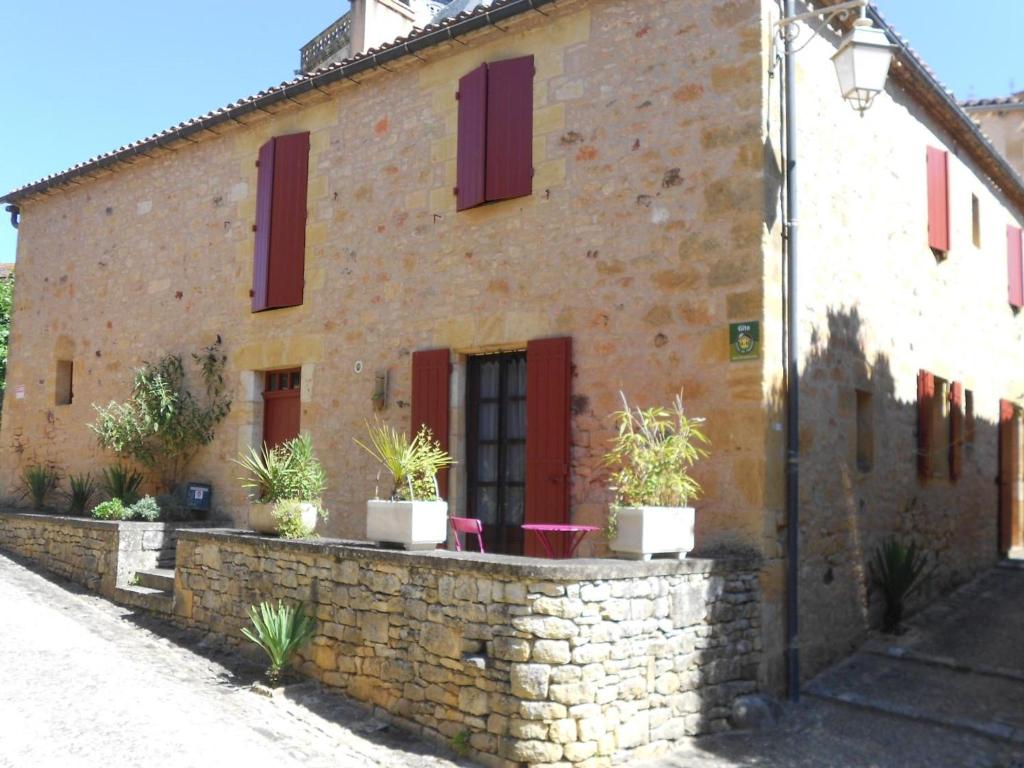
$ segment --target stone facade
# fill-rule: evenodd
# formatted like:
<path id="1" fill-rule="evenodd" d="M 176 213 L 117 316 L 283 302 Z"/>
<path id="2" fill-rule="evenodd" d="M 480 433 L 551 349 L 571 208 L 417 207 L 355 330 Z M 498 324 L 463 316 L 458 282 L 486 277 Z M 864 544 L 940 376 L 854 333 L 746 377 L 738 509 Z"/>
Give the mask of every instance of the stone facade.
<path id="1" fill-rule="evenodd" d="M 752 562 L 695 560 L 631 563 L 588 560 L 560 562 L 443 551 L 413 554 L 340 544 L 291 542 L 221 531 L 186 531 L 179 539 L 175 591 L 176 620 L 235 644 L 247 644 L 238 630 L 249 623 L 248 607 L 263 600 L 303 601 L 318 620 L 318 632 L 297 663 L 302 672 L 392 715 L 426 735 L 447 741 L 464 731 L 478 757 L 498 756 L 497 764 L 603 766 L 660 752 L 682 737 L 727 729 L 733 699 L 756 689 L 760 657 L 760 607 L 756 565 Z"/>

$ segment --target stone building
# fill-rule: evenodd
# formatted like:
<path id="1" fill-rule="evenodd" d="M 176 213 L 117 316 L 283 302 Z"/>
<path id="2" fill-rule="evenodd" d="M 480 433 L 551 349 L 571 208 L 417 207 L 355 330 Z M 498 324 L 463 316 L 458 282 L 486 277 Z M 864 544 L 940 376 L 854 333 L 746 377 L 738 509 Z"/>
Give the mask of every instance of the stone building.
<path id="1" fill-rule="evenodd" d="M 125 397 L 136 365 L 169 351 L 187 353 L 223 336 L 234 399 L 233 411 L 192 467 L 192 478 L 212 483 L 216 508 L 244 526 L 247 502 L 231 460 L 246 447 L 308 430 L 329 474 L 327 535 L 360 538 L 377 471 L 353 442 L 376 414 L 403 430 L 428 422 L 457 460 L 445 481 L 452 514 L 483 517 L 492 546 L 518 552 L 523 520 L 563 519 L 603 525 L 610 496 L 602 463 L 622 390 L 639 405 L 665 403 L 684 386 L 689 413 L 706 417 L 712 455 L 699 465 L 698 552 L 745 551 L 761 558 L 765 686 L 782 680 L 785 611 L 784 300 L 780 81 L 773 42 L 780 8 L 771 0 L 498 0 L 455 13 L 358 54 L 5 195 L 21 217 L 14 322 L 0 449 L 2 490 L 10 495 L 25 464 L 48 460 L 67 472 L 95 471 L 113 460 L 94 443 L 92 404 Z M 867 584 L 867 563 L 877 544 L 889 535 L 914 536 L 938 565 L 923 599 L 951 587 L 1021 544 L 1020 404 L 1024 395 L 1020 227 L 1024 220 L 1024 184 L 894 32 L 885 27 L 897 48 L 887 88 L 862 118 L 840 99 L 830 63 L 842 31 L 827 28 L 798 55 L 802 184 L 801 349 L 800 642 L 808 673 L 845 653 L 862 638 L 879 607 Z M 738 355 L 729 335 L 732 324 L 747 324 L 759 341 L 753 354 Z M 394 0 L 364 0 L 353 12 L 371 17 Z M 601 537 L 590 537 L 584 551 L 602 553 Z"/>
<path id="2" fill-rule="evenodd" d="M 989 138 L 992 143 L 1006 158 L 1019 175 L 1024 176 L 1024 90 L 1003 98 L 971 100 L 962 102 L 961 106 Z"/>

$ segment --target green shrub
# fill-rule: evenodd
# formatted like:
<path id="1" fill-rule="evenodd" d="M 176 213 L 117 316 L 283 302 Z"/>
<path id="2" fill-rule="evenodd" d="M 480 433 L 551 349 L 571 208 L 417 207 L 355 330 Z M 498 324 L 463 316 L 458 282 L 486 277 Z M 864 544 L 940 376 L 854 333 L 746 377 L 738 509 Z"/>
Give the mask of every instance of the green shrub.
<path id="1" fill-rule="evenodd" d="M 392 500 L 439 500 L 439 495 L 436 476 L 439 471 L 453 463 L 451 456 L 441 448 L 425 424 L 411 441 L 407 434 L 377 420 L 373 426 L 367 425 L 370 442 L 369 447 L 356 438 L 355 442 L 377 460 L 391 475 L 393 481 Z"/>
<path id="2" fill-rule="evenodd" d="M 138 463 L 155 474 L 165 490 L 174 490 L 179 484 L 187 467 L 198 450 L 212 441 L 215 428 L 229 413 L 232 400 L 226 395 L 223 372 L 227 357 L 221 351 L 222 342 L 219 335 L 214 343 L 192 357 L 198 367 L 204 390 L 202 401 L 189 388 L 181 355 L 167 355 L 155 363 L 148 363 L 136 371 L 130 398 L 124 403 L 111 402 L 105 407 L 94 406 L 98 419 L 91 426 L 101 447 Z"/>
<path id="3" fill-rule="evenodd" d="M 610 511 L 607 532 L 609 536 L 615 536 L 616 522 L 614 511 L 616 506 L 654 506 L 673 507 L 686 506 L 690 500 L 699 497 L 701 487 L 688 471 L 700 459 L 709 455 L 703 446 L 709 442 L 701 428 L 704 418 L 689 417 L 685 414 L 681 393 L 676 396 L 671 409 L 659 407 L 645 409 L 631 407 L 625 395 L 621 393 L 624 409 L 614 414 L 618 432 L 611 449 L 604 457 L 604 464 L 614 469 L 609 484 L 615 495 L 615 503 Z"/>
<path id="4" fill-rule="evenodd" d="M 130 506 L 140 499 L 138 490 L 144 478 L 142 474 L 135 470 L 122 464 L 118 464 L 104 469 L 102 473 L 101 484 L 103 489 L 110 498 L 120 500 L 124 506 Z"/>
<path id="5" fill-rule="evenodd" d="M 300 603 L 294 606 L 285 604 L 278 600 L 276 608 L 266 601 L 250 607 L 249 613 L 255 632 L 243 627 L 242 632 L 247 638 L 261 647 L 267 654 L 270 660 L 267 676 L 272 685 L 278 682 L 282 669 L 289 663 L 291 658 L 298 649 L 312 638 L 315 630 L 315 621 L 306 614 L 304 605 Z"/>
<path id="6" fill-rule="evenodd" d="M 58 477 L 55 469 L 51 466 L 39 464 L 34 464 L 26 467 L 21 474 L 22 497 L 31 499 L 33 508 L 38 510 L 43 509 L 47 495 L 57 487 Z"/>
<path id="7" fill-rule="evenodd" d="M 293 499 L 276 502 L 273 510 L 273 514 L 277 522 L 277 530 L 280 537 L 287 539 L 298 539 L 309 538 L 313 536 L 314 529 L 305 525 L 302 519 L 302 514 L 304 502 Z"/>
<path id="8" fill-rule="evenodd" d="M 103 502 L 94 507 L 91 514 L 94 519 L 103 520 L 125 520 L 128 511 L 120 499 L 115 498 L 110 500 Z"/>
<path id="9" fill-rule="evenodd" d="M 161 509 L 156 500 L 150 496 L 145 496 L 126 510 L 126 515 L 125 519 L 138 519 L 150 522 L 154 522 L 158 520 L 161 514 Z"/>
<path id="10" fill-rule="evenodd" d="M 98 485 L 90 473 L 75 475 L 69 475 L 70 490 L 65 495 L 68 505 L 68 514 L 78 516 L 84 516 L 91 500 L 98 490 Z"/>
<path id="11" fill-rule="evenodd" d="M 234 461 L 246 471 L 247 476 L 240 478 L 243 487 L 251 491 L 252 500 L 257 503 L 271 503 L 287 500 L 293 500 L 314 503 L 319 507 L 326 484 L 325 475 L 319 460 L 314 455 L 310 435 L 304 434 L 271 449 L 265 443 L 260 451 L 250 447 L 247 452 Z"/>
<path id="12" fill-rule="evenodd" d="M 919 551 L 916 542 L 911 542 L 908 547 L 893 537 L 885 542 L 876 549 L 873 559 L 869 564 L 870 575 L 873 583 L 883 595 L 885 602 L 882 626 L 883 632 L 897 634 L 902 631 L 902 619 L 905 608 L 905 601 L 923 582 L 922 578 L 928 561 L 927 554 Z"/>

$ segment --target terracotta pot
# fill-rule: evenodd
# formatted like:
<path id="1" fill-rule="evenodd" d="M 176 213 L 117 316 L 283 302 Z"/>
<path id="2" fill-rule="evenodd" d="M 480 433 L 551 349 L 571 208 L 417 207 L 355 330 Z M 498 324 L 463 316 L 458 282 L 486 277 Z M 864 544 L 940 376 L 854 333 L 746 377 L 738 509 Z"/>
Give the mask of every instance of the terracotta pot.
<path id="1" fill-rule="evenodd" d="M 276 503 L 250 503 L 248 515 L 248 523 L 250 528 L 257 533 L 276 535 L 278 531 L 278 523 L 273 512 Z M 315 527 L 318 516 L 316 505 L 304 501 L 302 505 L 301 519 L 303 524 L 312 531 Z"/>

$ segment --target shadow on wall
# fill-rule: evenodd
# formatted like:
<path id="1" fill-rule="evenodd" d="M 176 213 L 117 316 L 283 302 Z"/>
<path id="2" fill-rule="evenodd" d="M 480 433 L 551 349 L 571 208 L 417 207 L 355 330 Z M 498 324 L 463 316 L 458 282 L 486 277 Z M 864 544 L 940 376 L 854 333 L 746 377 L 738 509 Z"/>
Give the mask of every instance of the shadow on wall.
<path id="1" fill-rule="evenodd" d="M 800 391 L 800 637 L 803 675 L 806 679 L 857 648 L 869 630 L 880 625 L 882 597 L 871 588 L 868 564 L 878 546 L 890 536 L 916 541 L 927 552 L 935 571 L 910 602 L 912 613 L 996 562 L 998 555 L 998 426 L 991 421 L 965 415 L 960 476 L 950 477 L 950 412 L 947 387 L 960 380 L 969 391 L 974 370 L 936 370 L 936 405 L 941 407 L 931 421 L 930 477 L 919 477 L 917 367 L 927 368 L 927 359 L 899 374 L 911 380 L 898 382 L 900 393 L 909 393 L 913 399 L 900 399 L 889 358 L 879 353 L 869 360 L 864 349 L 864 324 L 856 308 L 829 309 L 826 326 L 813 329 L 810 352 L 805 356 Z M 781 421 L 785 394 L 780 386 L 772 395 L 773 421 Z M 983 403 L 982 412 L 993 413 L 997 404 Z M 785 538 L 784 519 L 779 532 L 780 542 Z"/>

